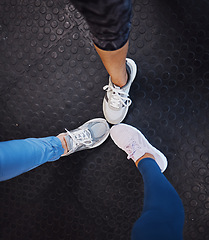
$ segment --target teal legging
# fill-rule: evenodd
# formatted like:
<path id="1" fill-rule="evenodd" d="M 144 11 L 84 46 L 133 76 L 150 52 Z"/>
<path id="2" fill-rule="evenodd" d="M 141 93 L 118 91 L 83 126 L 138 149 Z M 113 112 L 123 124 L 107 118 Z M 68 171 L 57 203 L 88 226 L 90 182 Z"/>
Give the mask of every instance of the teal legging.
<path id="1" fill-rule="evenodd" d="M 132 230 L 132 240 L 183 240 L 184 211 L 184 209 L 180 198 L 177 193 L 173 187 L 162 173 L 160 169 L 154 160 L 150 158 L 147 158 L 140 161 L 138 165 L 138 168 L 142 175 L 144 183 L 144 203 L 143 210 L 141 216 L 135 223 Z"/>
<path id="2" fill-rule="evenodd" d="M 64 153 L 64 149 L 62 147 L 61 141 L 56 137 L 47 137 L 45 138 L 31 138 L 20 140 L 15 140 L 0 142 L 0 181 L 4 181 L 17 176 L 34 168 L 46 162 L 50 161 L 54 161 L 60 158 L 60 156 Z"/>

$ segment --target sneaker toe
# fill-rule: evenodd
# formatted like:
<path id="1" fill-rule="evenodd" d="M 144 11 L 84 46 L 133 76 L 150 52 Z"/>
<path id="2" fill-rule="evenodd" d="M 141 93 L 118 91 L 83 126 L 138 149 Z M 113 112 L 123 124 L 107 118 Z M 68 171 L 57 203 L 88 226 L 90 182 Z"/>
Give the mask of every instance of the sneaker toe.
<path id="1" fill-rule="evenodd" d="M 128 130 L 125 126 L 125 129 L 123 124 L 119 124 L 117 125 L 116 125 L 112 127 L 111 127 L 110 131 L 110 135 L 115 144 L 119 147 L 122 148 L 124 147 L 124 139 L 127 139 L 127 130 Z"/>
<path id="2" fill-rule="evenodd" d="M 107 129 L 107 124 L 106 124 L 102 122 L 99 122 L 95 123 L 95 124 L 91 126 L 90 130 L 93 138 L 96 139 L 100 138 L 106 135 L 109 131 L 108 127 Z"/>
<path id="3" fill-rule="evenodd" d="M 127 110 L 125 107 L 119 110 L 111 108 L 112 107 L 104 107 L 103 110 L 105 118 L 107 119 L 109 123 L 113 124 L 117 124 L 119 123 L 125 118 Z M 107 105 L 109 104 L 107 103 L 106 103 Z"/>

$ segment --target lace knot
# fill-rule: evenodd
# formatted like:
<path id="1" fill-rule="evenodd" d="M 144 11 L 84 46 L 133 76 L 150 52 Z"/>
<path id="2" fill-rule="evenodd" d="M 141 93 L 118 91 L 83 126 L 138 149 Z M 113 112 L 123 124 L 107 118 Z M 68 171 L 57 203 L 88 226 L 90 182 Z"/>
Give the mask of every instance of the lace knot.
<path id="1" fill-rule="evenodd" d="M 130 144 L 128 144 L 125 148 L 125 150 L 128 155 L 127 157 L 128 159 L 133 158 L 134 154 L 139 150 L 141 150 L 141 146 L 138 144 L 137 144 L 135 140 L 132 140 Z"/>
<path id="2" fill-rule="evenodd" d="M 112 92 L 112 94 L 110 98 L 110 106 L 112 106 L 114 108 L 120 108 L 121 104 L 126 107 L 130 106 L 132 102 L 130 98 L 128 98 L 129 94 L 123 91 L 122 89 L 114 87 L 114 86 L 107 85 L 103 87 L 104 90 L 108 92 Z"/>
<path id="3" fill-rule="evenodd" d="M 65 129 L 70 137 L 72 138 L 73 148 L 74 149 L 76 149 L 78 146 L 83 145 L 89 146 L 93 143 L 91 133 L 89 130 L 90 129 L 78 130 L 74 133 L 72 132 L 70 132 L 66 129 Z"/>

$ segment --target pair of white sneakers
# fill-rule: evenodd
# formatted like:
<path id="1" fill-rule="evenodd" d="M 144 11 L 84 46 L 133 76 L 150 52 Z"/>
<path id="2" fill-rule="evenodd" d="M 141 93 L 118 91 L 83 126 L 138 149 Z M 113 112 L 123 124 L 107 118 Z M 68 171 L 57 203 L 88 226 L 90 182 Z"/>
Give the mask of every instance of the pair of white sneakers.
<path id="1" fill-rule="evenodd" d="M 71 131 L 66 130 L 68 133 L 63 133 L 57 136 L 63 139 L 67 146 L 68 152 L 61 156 L 66 156 L 73 153 L 81 150 L 94 148 L 100 145 L 108 138 L 109 134 L 117 146 L 123 150 L 128 154 L 128 158 L 130 158 L 135 162 L 146 153 L 149 153 L 153 155 L 162 172 L 166 170 L 167 164 L 167 160 L 165 156 L 158 150 L 151 145 L 139 130 L 129 125 L 120 123 L 125 117 L 128 111 L 131 101 L 128 97 L 131 85 L 135 78 L 136 74 L 136 65 L 132 59 L 126 59 L 127 71 L 129 77 L 126 85 L 122 88 L 117 88 L 112 82 L 110 77 L 109 80 L 109 85 L 105 86 L 104 88 L 107 92 L 103 102 L 103 111 L 106 119 L 100 118 L 93 119 L 85 123 L 81 126 Z M 107 121 L 113 124 L 117 124 L 110 128 Z"/>

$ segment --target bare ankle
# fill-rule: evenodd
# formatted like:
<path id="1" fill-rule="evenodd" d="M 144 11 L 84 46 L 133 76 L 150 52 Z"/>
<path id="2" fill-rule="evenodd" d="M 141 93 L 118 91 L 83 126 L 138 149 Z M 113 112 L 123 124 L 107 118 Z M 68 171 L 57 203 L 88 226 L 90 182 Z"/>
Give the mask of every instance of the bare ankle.
<path id="1" fill-rule="evenodd" d="M 121 76 L 116 78 L 112 78 L 112 80 L 113 84 L 119 87 L 121 87 L 125 86 L 128 80 L 128 77 L 127 70 L 124 75 L 122 76 L 124 77 L 121 77 L 122 75 Z"/>
<path id="2" fill-rule="evenodd" d="M 63 149 L 64 149 L 64 153 L 65 155 L 68 151 L 68 149 L 66 141 L 64 137 L 65 136 L 66 136 L 65 132 L 64 134 L 62 133 L 58 135 L 57 138 L 61 141 Z"/>

